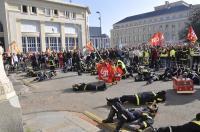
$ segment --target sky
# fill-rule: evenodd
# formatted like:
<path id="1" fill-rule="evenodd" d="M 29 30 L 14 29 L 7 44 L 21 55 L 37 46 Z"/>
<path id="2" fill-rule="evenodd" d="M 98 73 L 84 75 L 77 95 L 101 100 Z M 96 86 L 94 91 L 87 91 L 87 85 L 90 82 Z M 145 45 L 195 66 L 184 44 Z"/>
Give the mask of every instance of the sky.
<path id="1" fill-rule="evenodd" d="M 98 27 L 100 26 L 100 22 L 98 18 L 99 16 L 100 15 L 95 12 L 99 11 L 101 13 L 102 25 L 102 33 L 105 33 L 110 36 L 110 31 L 112 28 L 113 24 L 129 16 L 131 16 L 139 14 L 148 12 L 153 11 L 155 6 L 158 6 L 164 4 L 166 0 L 71 0 L 72 2 L 73 3 L 84 5 L 89 7 L 91 13 L 89 16 L 89 26 L 93 26 Z M 186 2 L 190 4 L 200 4 L 200 0 L 183 0 Z M 171 2 L 175 2 L 175 0 L 168 0 L 171 4 Z M 70 0 L 66 0 L 64 1 L 69 2 Z"/>

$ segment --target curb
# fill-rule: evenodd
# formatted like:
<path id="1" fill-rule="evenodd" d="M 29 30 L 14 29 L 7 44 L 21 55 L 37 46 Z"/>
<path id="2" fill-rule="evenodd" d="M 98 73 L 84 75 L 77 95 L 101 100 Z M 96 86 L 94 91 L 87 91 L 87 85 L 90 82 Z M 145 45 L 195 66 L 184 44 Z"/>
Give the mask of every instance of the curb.
<path id="1" fill-rule="evenodd" d="M 96 115 L 88 111 L 85 111 L 84 114 L 91 119 L 95 121 L 106 128 L 112 131 L 114 131 L 114 130 L 116 127 L 117 126 L 113 123 L 108 123 L 110 124 L 106 123 L 102 123 L 102 119 Z M 126 129 L 121 129 L 121 131 L 119 132 L 130 132 L 126 130 L 124 130 Z"/>

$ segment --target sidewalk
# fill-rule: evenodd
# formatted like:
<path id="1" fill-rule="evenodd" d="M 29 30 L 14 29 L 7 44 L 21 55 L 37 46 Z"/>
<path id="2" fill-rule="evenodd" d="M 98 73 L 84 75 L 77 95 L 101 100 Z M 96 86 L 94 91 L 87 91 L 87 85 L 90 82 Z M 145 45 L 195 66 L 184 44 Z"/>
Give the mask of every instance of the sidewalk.
<path id="1" fill-rule="evenodd" d="M 37 113 L 26 115 L 23 116 L 24 126 L 24 131 L 27 132 L 96 132 L 101 131 L 96 125 L 87 121 L 86 122 L 87 118 L 80 114 L 79 114 L 63 111 L 59 112 L 47 112 Z"/>

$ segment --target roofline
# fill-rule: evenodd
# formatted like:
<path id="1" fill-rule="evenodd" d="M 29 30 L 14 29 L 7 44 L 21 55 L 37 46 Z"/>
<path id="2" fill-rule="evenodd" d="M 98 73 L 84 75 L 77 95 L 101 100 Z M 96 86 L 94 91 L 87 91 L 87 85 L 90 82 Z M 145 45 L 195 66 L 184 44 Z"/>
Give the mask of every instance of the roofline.
<path id="1" fill-rule="evenodd" d="M 91 12 L 88 6 L 78 5 L 80 4 L 71 3 L 59 1 L 58 1 L 44 0 L 44 1 L 52 3 L 59 4 L 67 6 L 72 6 L 86 9 L 89 14 L 91 14 Z"/>
<path id="2" fill-rule="evenodd" d="M 133 20 L 124 22 L 120 22 L 123 20 L 127 18 L 136 16 L 145 14 L 154 12 L 156 11 L 151 11 L 149 12 L 143 13 L 135 15 L 129 16 L 123 19 L 122 19 L 119 21 L 113 24 L 114 25 L 125 23 L 132 22 L 132 21 L 136 21 L 144 19 L 149 18 L 149 17 L 137 19 L 138 20 Z M 164 14 L 159 15 L 161 14 L 157 15 L 152 17 L 155 17 L 163 15 Z M 173 14 L 171 13 L 166 13 L 169 14 Z M 186 9 L 185 11 L 187 11 Z M 180 11 L 179 10 L 179 12 L 180 12 Z M 174 11 L 174 13 L 175 13 L 175 12 Z M 166 14 L 165 13 L 165 15 L 166 15 Z"/>

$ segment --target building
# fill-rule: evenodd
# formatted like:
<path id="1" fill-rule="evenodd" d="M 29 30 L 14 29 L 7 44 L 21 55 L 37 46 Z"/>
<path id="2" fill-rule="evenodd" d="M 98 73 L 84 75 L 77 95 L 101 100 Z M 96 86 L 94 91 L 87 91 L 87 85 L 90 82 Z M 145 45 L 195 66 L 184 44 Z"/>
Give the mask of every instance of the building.
<path id="1" fill-rule="evenodd" d="M 64 2 L 64 0 L 0 0 L 0 41 L 4 43 L 6 50 L 11 42 L 16 41 L 18 48 L 25 53 L 28 52 L 35 52 L 46 51 L 46 49 L 50 49 L 55 51 L 66 50 L 72 50 L 76 48 L 80 48 L 84 47 L 89 40 L 88 17 L 90 11 L 88 7 L 75 4 L 69 3 Z"/>
<path id="2" fill-rule="evenodd" d="M 137 45 L 142 43 L 146 43 L 153 34 L 157 32 L 162 32 L 164 33 L 165 41 L 170 43 L 173 42 L 177 42 L 180 40 L 179 36 L 179 32 L 183 30 L 185 27 L 189 17 L 191 9 L 193 8 L 193 5 L 187 3 L 183 1 L 173 2 L 175 3 L 169 3 L 167 0 L 164 5 L 158 6 L 154 8 L 154 11 L 146 13 L 128 17 L 118 22 L 113 25 L 113 29 L 111 31 L 111 47 L 132 46 Z"/>
<path id="3" fill-rule="evenodd" d="M 101 28 L 99 27 L 89 27 L 90 39 L 90 40 L 93 44 L 96 49 L 106 48 L 110 48 L 110 40 L 109 36 L 105 34 L 101 34 Z"/>

